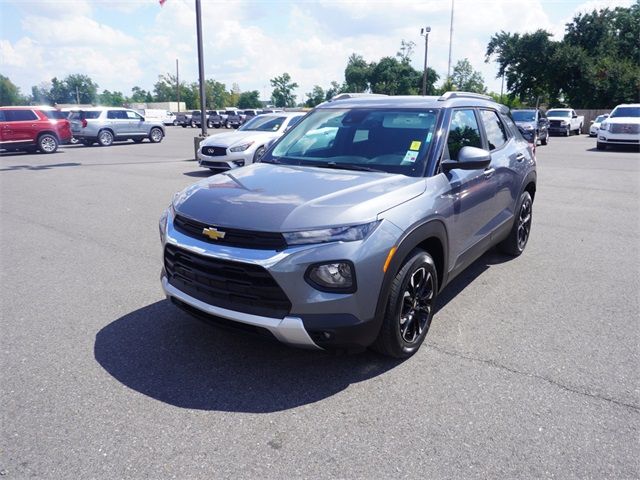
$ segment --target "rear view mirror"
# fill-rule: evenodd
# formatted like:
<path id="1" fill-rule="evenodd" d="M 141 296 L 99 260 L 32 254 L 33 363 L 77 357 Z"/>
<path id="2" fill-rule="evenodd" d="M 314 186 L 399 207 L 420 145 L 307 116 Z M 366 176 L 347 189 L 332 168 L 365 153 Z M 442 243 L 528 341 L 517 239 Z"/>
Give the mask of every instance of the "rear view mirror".
<path id="1" fill-rule="evenodd" d="M 465 146 L 459 152 L 457 161 L 453 160 L 446 160 L 440 163 L 443 172 L 447 172 L 454 169 L 469 170 L 475 170 L 487 168 L 491 161 L 491 156 L 489 152 L 483 149 L 469 146 Z"/>

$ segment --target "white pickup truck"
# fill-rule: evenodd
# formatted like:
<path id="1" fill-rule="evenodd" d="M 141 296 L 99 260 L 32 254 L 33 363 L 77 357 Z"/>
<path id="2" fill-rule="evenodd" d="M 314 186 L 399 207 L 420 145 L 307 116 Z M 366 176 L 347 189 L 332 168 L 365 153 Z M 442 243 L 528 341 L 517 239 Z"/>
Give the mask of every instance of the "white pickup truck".
<path id="1" fill-rule="evenodd" d="M 584 116 L 578 116 L 574 110 L 569 108 L 557 108 L 555 109 L 551 109 L 546 112 L 547 117 L 549 121 L 549 132 L 570 136 L 573 131 L 578 135 L 582 133 L 584 122 Z"/>

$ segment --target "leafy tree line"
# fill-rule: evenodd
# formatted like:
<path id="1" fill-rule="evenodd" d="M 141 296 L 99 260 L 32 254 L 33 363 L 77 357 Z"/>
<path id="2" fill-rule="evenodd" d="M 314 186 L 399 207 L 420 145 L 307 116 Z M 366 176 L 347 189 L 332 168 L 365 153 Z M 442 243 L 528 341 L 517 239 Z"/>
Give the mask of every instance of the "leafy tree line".
<path id="1" fill-rule="evenodd" d="M 569 105 L 575 108 L 599 108 L 612 107 L 620 103 L 638 101 L 640 87 L 640 0 L 636 0 L 630 8 L 618 7 L 612 10 L 607 8 L 577 15 L 566 26 L 564 38 L 559 41 L 552 40 L 549 32 L 542 30 L 527 34 L 509 33 L 502 31 L 493 35 L 486 49 L 486 61 L 496 60 L 498 67 L 498 77 L 504 76 L 510 97 L 534 105 L 537 100 L 552 105 Z"/>

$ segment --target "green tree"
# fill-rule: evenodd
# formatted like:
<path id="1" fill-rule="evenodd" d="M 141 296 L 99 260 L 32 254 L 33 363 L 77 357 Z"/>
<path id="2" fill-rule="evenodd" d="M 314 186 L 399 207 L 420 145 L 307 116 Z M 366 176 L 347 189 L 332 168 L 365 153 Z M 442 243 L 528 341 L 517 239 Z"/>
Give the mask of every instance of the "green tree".
<path id="1" fill-rule="evenodd" d="M 242 109 L 256 109 L 261 107 L 262 105 L 259 98 L 260 94 L 258 90 L 242 92 L 239 97 L 238 103 L 238 107 Z"/>
<path id="2" fill-rule="evenodd" d="M 332 81 L 330 85 L 332 85 L 326 90 L 325 95 L 325 99 L 326 101 L 330 100 L 335 96 L 340 93 L 347 91 L 346 88 L 347 88 L 345 84 L 341 85 L 336 81 Z"/>
<path id="3" fill-rule="evenodd" d="M 323 102 L 326 98 L 326 94 L 322 87 L 318 85 L 315 85 L 311 92 L 305 94 L 307 98 L 303 106 L 312 108 Z"/>
<path id="4" fill-rule="evenodd" d="M 205 82 L 205 92 L 208 108 L 215 109 L 221 109 L 226 107 L 228 103 L 229 94 L 226 89 L 226 85 L 213 79 L 207 79 Z M 245 108 L 251 108 L 250 106 Z"/>
<path id="5" fill-rule="evenodd" d="M 294 89 L 298 88 L 298 84 L 291 81 L 291 76 L 286 72 L 281 75 L 275 77 L 270 80 L 271 86 L 274 87 L 272 94 L 272 101 L 276 107 L 294 107 L 296 104 L 295 100 L 296 96 L 293 92 Z"/>
<path id="6" fill-rule="evenodd" d="M 355 93 L 366 91 L 369 87 L 369 81 L 371 77 L 372 65 L 368 64 L 361 55 L 354 53 L 348 58 L 346 69 L 345 67 L 345 75 L 346 91 Z"/>
<path id="7" fill-rule="evenodd" d="M 111 92 L 105 89 L 98 97 L 98 104 L 105 106 L 123 106 L 126 102 L 126 100 L 121 92 L 116 92 L 118 91 Z"/>
<path id="8" fill-rule="evenodd" d="M 28 101 L 21 93 L 19 87 L 12 83 L 9 78 L 0 74 L 0 106 L 25 105 Z"/>
<path id="9" fill-rule="evenodd" d="M 89 76 L 82 74 L 71 74 L 66 77 L 62 83 L 61 90 L 61 96 L 65 89 L 67 91 L 65 102 L 72 98 L 72 103 L 88 104 L 92 104 L 96 103 L 98 86 Z M 52 81 L 52 91 L 55 89 L 54 78 Z M 64 103 L 54 98 L 53 100 L 57 103 Z"/>
<path id="10" fill-rule="evenodd" d="M 237 83 L 233 83 L 231 89 L 228 93 L 227 99 L 228 103 L 228 106 L 238 106 L 239 101 L 241 92 L 239 85 Z"/>
<path id="11" fill-rule="evenodd" d="M 150 93 L 145 90 L 137 86 L 134 86 L 131 91 L 132 91 L 132 94 L 129 100 L 133 103 L 145 103 L 146 101 L 147 95 Z"/>
<path id="12" fill-rule="evenodd" d="M 451 77 L 451 80 L 456 89 L 462 91 L 480 93 L 486 93 L 486 88 L 483 77 L 478 71 L 474 70 L 470 62 L 467 58 L 458 61 L 454 67 Z"/>

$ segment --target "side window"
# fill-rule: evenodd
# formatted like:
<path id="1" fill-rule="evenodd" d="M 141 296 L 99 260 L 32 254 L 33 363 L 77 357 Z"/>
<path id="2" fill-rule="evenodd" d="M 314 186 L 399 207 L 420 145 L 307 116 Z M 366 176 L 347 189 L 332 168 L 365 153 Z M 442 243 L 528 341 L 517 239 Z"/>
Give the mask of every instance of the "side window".
<path id="1" fill-rule="evenodd" d="M 502 122 L 499 118 L 496 112 L 489 110 L 481 110 L 481 116 L 487 137 L 489 148 L 491 151 L 502 147 L 506 142 L 508 137 L 504 126 Z"/>
<path id="2" fill-rule="evenodd" d="M 5 113 L 7 121 L 31 121 L 38 120 L 38 116 L 34 112 L 30 110 L 24 110 L 17 109 L 13 110 L 6 110 Z"/>
<path id="3" fill-rule="evenodd" d="M 126 111 L 126 118 L 138 121 L 142 121 L 142 117 L 138 114 L 136 112 L 130 111 Z"/>
<path id="4" fill-rule="evenodd" d="M 4 122 L 6 117 L 5 116 L 5 112 L 4 110 L 0 110 L 0 122 Z"/>
<path id="5" fill-rule="evenodd" d="M 121 111 L 117 110 L 111 110 L 107 112 L 107 118 L 110 119 L 121 119 Z"/>
<path id="6" fill-rule="evenodd" d="M 512 137 L 521 138 L 521 134 L 520 131 L 513 120 L 509 114 L 502 114 L 502 119 L 504 123 L 510 131 Z"/>
<path id="7" fill-rule="evenodd" d="M 470 146 L 482 148 L 482 144 L 479 127 L 473 110 L 455 110 L 452 115 L 447 143 L 449 158 L 452 160 L 458 160 L 458 155 L 461 149 L 465 146 Z"/>

